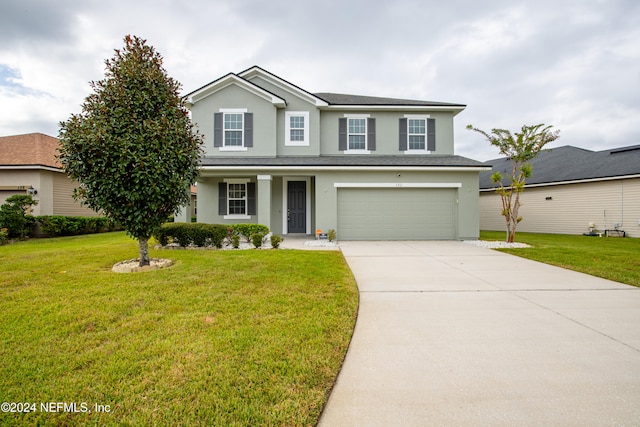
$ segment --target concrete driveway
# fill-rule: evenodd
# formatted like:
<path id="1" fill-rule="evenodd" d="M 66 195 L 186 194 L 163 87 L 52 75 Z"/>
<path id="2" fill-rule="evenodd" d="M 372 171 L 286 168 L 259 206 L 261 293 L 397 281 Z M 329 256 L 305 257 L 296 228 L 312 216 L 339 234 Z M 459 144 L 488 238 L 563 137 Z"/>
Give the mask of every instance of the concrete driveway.
<path id="1" fill-rule="evenodd" d="M 360 308 L 354 335 L 345 362 L 321 419 L 319 426 L 515 426 L 519 425 L 570 426 L 640 426 L 640 289 L 459 242 L 341 242 L 340 246 L 356 278 L 360 293 Z"/>

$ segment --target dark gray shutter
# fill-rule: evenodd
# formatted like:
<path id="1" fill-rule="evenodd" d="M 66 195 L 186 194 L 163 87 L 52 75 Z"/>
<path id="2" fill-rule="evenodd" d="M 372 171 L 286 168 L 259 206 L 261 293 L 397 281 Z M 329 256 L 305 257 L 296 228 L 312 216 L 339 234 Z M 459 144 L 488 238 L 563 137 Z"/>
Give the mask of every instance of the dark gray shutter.
<path id="1" fill-rule="evenodd" d="M 373 151 L 377 150 L 376 149 L 376 122 L 375 118 L 368 118 L 367 121 L 367 149 Z"/>
<path id="2" fill-rule="evenodd" d="M 345 151 L 348 149 L 347 136 L 347 118 L 339 118 L 339 150 L 341 151 Z"/>
<path id="3" fill-rule="evenodd" d="M 431 151 L 435 151 L 436 150 L 435 127 L 435 119 L 433 118 L 428 118 L 427 121 L 427 150 Z"/>
<path id="4" fill-rule="evenodd" d="M 224 138 L 223 133 L 223 113 L 214 113 L 214 147 L 222 147 Z"/>
<path id="5" fill-rule="evenodd" d="M 253 147 L 253 113 L 244 113 L 244 147 Z"/>
<path id="6" fill-rule="evenodd" d="M 220 182 L 218 186 L 219 195 L 218 200 L 219 200 L 218 213 L 220 215 L 227 215 L 228 211 L 227 210 L 227 184 L 224 182 Z"/>
<path id="7" fill-rule="evenodd" d="M 256 184 L 252 182 L 247 182 L 247 215 L 256 215 Z"/>
<path id="8" fill-rule="evenodd" d="M 406 151 L 408 146 L 407 139 L 407 118 L 400 118 L 399 121 L 399 151 Z"/>

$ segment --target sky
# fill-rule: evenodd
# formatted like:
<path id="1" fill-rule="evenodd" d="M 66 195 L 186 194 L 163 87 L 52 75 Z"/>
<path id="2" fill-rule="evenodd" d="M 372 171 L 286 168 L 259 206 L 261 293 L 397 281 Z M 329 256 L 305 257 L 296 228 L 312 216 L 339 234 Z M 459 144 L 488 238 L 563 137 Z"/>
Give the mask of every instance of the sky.
<path id="1" fill-rule="evenodd" d="M 239 73 L 255 64 L 312 93 L 329 92 L 459 103 L 468 107 L 455 118 L 455 154 L 483 161 L 501 156 L 480 134 L 465 129 L 468 124 L 490 132 L 493 127 L 518 131 L 523 125 L 546 124 L 560 130 L 560 138 L 549 147 L 570 145 L 595 151 L 640 144 L 640 3 L 636 0 L 446 0 L 408 0 L 378 1 L 352 0 L 109 0 L 4 0 L 0 5 L 0 136 L 39 132 L 58 137 L 59 122 L 80 111 L 82 103 L 91 92 L 90 82 L 104 78 L 104 62 L 123 46 L 125 34 L 141 36 L 163 56 L 166 72 L 182 84 L 184 95 L 230 72 Z"/>

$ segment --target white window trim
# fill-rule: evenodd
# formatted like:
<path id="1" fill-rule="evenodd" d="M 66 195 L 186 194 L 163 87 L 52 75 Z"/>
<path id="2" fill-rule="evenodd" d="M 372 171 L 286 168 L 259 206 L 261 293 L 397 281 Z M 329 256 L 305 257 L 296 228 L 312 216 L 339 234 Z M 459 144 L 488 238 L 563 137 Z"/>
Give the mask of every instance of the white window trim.
<path id="1" fill-rule="evenodd" d="M 285 146 L 310 146 L 309 133 L 309 111 L 286 111 L 285 114 Z M 290 136 L 291 136 L 290 117 L 302 116 L 304 119 L 304 141 L 291 141 Z"/>
<path id="2" fill-rule="evenodd" d="M 425 115 L 417 115 L 405 114 L 403 118 L 407 118 L 407 150 L 404 151 L 404 154 L 410 155 L 421 154 L 431 154 L 431 151 L 426 149 L 427 144 L 428 124 L 427 118 L 428 119 L 432 117 L 429 114 Z M 425 149 L 410 149 L 409 146 L 409 119 L 425 119 Z"/>
<path id="3" fill-rule="evenodd" d="M 248 148 L 244 146 L 244 113 L 248 112 L 248 108 L 220 108 L 218 112 L 223 113 L 223 124 L 222 147 L 218 147 L 219 151 L 224 151 L 231 152 L 235 151 L 237 152 L 244 151 L 248 151 Z M 242 134 L 242 146 L 226 146 L 225 129 L 224 125 L 225 119 L 225 114 L 240 114 L 241 112 L 243 115 L 243 126 L 241 130 Z"/>
<path id="4" fill-rule="evenodd" d="M 343 117 L 347 118 L 347 150 L 343 151 L 343 154 L 356 154 L 354 155 L 363 154 L 371 154 L 371 150 L 368 150 L 368 124 L 366 120 L 365 121 L 365 130 L 364 134 L 365 140 L 365 145 L 366 149 L 349 149 L 349 130 L 348 132 L 349 124 L 349 119 L 362 119 L 366 119 L 370 118 L 370 114 L 344 114 Z"/>
<path id="5" fill-rule="evenodd" d="M 228 214 L 229 208 L 228 184 L 245 184 L 245 213 L 248 209 L 248 193 L 247 184 L 251 181 L 247 179 L 243 179 L 231 178 L 227 179 L 222 180 L 227 184 L 227 215 L 223 215 L 223 219 L 227 220 L 227 219 L 231 220 L 242 219 L 251 219 L 251 215 L 243 214 Z"/>

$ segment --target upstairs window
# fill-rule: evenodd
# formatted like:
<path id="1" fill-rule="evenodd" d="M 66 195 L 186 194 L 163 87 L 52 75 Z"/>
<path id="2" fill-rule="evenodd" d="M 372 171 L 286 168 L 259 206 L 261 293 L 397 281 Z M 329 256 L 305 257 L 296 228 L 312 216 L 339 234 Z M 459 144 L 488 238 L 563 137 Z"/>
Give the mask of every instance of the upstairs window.
<path id="1" fill-rule="evenodd" d="M 243 146 L 243 118 L 244 114 L 240 113 L 224 113 L 224 141 L 223 146 Z"/>
<path id="2" fill-rule="evenodd" d="M 399 119 L 399 150 L 403 151 L 407 154 L 427 154 L 436 150 L 435 129 L 435 119 L 428 117 L 430 116 L 405 115 L 405 117 Z"/>
<path id="3" fill-rule="evenodd" d="M 246 112 L 246 109 L 221 109 L 219 113 L 214 113 L 214 147 L 218 147 L 222 151 L 246 151 L 248 147 L 253 147 L 253 113 Z"/>
<path id="4" fill-rule="evenodd" d="M 408 119 L 408 150 L 426 150 L 425 142 L 426 144 L 426 119 Z"/>
<path id="5" fill-rule="evenodd" d="M 348 150 L 366 150 L 366 135 L 367 137 L 366 128 L 366 119 L 362 118 L 348 118 Z"/>
<path id="6" fill-rule="evenodd" d="M 309 146 L 309 112 L 285 112 L 285 145 L 290 146 Z"/>
<path id="7" fill-rule="evenodd" d="M 376 149 L 376 123 L 375 118 L 371 118 L 366 115 L 350 116 L 339 119 L 339 150 L 347 154 L 367 154 Z"/>

